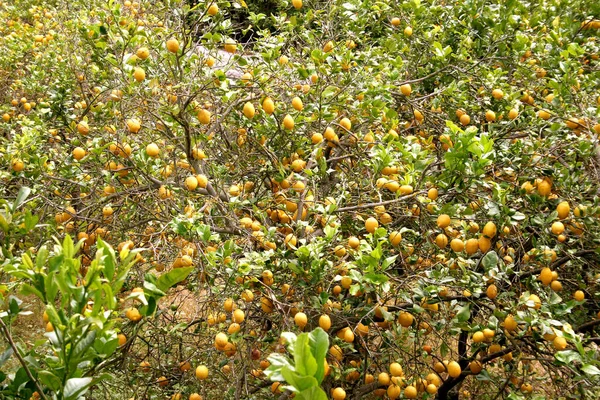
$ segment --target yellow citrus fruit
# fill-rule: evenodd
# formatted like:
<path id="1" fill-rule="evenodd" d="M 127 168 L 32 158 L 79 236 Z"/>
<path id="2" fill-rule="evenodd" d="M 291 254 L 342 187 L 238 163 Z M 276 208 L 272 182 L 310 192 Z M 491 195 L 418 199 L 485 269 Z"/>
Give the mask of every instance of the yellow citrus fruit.
<path id="1" fill-rule="evenodd" d="M 402 239 L 400 232 L 396 231 L 394 231 L 390 233 L 389 237 L 390 243 L 394 246 L 398 246 L 400 243 Z"/>
<path id="2" fill-rule="evenodd" d="M 151 143 L 147 145 L 146 150 L 146 154 L 150 157 L 156 157 L 159 155 L 160 151 L 160 150 L 157 144 L 153 143 Z"/>
<path id="3" fill-rule="evenodd" d="M 339 125 L 348 131 L 350 131 L 352 126 L 351 121 L 347 118 L 345 117 L 341 119 Z"/>
<path id="4" fill-rule="evenodd" d="M 442 233 L 440 234 L 438 234 L 435 239 L 435 242 L 438 247 L 442 249 L 446 247 L 448 244 L 448 239 L 446 235 Z"/>
<path id="5" fill-rule="evenodd" d="M 418 394 L 417 388 L 415 386 L 409 385 L 404 390 L 404 396 L 408 399 L 416 399 Z"/>
<path id="6" fill-rule="evenodd" d="M 75 160 L 79 160 L 78 161 L 84 158 L 86 154 L 86 152 L 83 148 L 79 147 L 75 147 L 77 148 L 73 149 L 72 154 Z"/>
<path id="7" fill-rule="evenodd" d="M 327 331 L 330 329 L 331 325 L 331 320 L 329 316 L 325 314 L 324 314 L 320 316 L 319 321 L 319 325 L 323 330 Z"/>
<path id="8" fill-rule="evenodd" d="M 304 328 L 307 324 L 307 318 L 306 314 L 302 312 L 299 312 L 295 314 L 294 319 L 295 324 L 300 328 Z"/>
<path id="9" fill-rule="evenodd" d="M 177 53 L 179 50 L 180 46 L 178 40 L 174 38 L 167 40 L 166 45 L 167 50 L 172 53 Z"/>
<path id="10" fill-rule="evenodd" d="M 538 309 L 541 308 L 541 302 L 540 298 L 536 295 L 535 294 L 531 294 L 528 298 L 527 301 L 529 302 L 533 302 L 533 307 L 534 309 Z"/>
<path id="11" fill-rule="evenodd" d="M 249 102 L 246 102 L 243 107 L 243 113 L 247 118 L 252 119 L 255 115 L 255 108 L 253 104 Z"/>
<path id="12" fill-rule="evenodd" d="M 404 84 L 400 86 L 400 90 L 403 95 L 406 96 L 410 96 L 410 95 L 412 92 L 412 88 L 410 84 Z"/>
<path id="13" fill-rule="evenodd" d="M 136 67 L 133 74 L 134 78 L 137 82 L 141 82 L 145 79 L 146 75 L 144 69 L 140 68 L 141 67 Z"/>
<path id="14" fill-rule="evenodd" d="M 494 299 L 497 297 L 498 291 L 496 285 L 492 284 L 487 287 L 486 292 L 487 297 L 493 300 Z"/>
<path id="15" fill-rule="evenodd" d="M 245 318 L 245 314 L 243 310 L 239 309 L 233 310 L 232 321 L 239 324 L 243 322 Z"/>
<path id="16" fill-rule="evenodd" d="M 218 5 L 214 3 L 208 8 L 208 10 L 207 11 L 210 16 L 214 16 L 218 14 L 219 10 Z"/>
<path id="17" fill-rule="evenodd" d="M 459 119 L 461 124 L 464 126 L 465 126 L 469 124 L 471 120 L 469 115 L 465 114 L 463 114 Z"/>
<path id="18" fill-rule="evenodd" d="M 472 373 L 476 375 L 477 374 L 478 374 L 482 371 L 483 367 L 480 361 L 476 360 L 469 362 L 469 368 Z"/>
<path id="19" fill-rule="evenodd" d="M 480 249 L 482 253 L 486 253 L 491 247 L 491 243 L 490 239 L 482 235 L 479 239 L 478 241 L 479 249 Z"/>
<path id="20" fill-rule="evenodd" d="M 82 135 L 86 135 L 88 134 L 90 129 L 88 124 L 87 121 L 83 120 L 84 121 L 80 121 L 77 125 L 77 131 Z"/>
<path id="21" fill-rule="evenodd" d="M 343 388 L 339 387 L 336 387 L 332 392 L 332 398 L 335 400 L 342 400 L 346 399 L 346 393 Z M 296 1 L 300 1 L 301 3 L 301 0 L 293 0 Z"/>
<path id="22" fill-rule="evenodd" d="M 473 238 L 466 240 L 465 249 L 467 254 L 471 255 L 476 253 L 479 249 L 479 243 L 477 239 Z"/>
<path id="23" fill-rule="evenodd" d="M 496 235 L 497 231 L 496 225 L 492 222 L 488 221 L 484 227 L 482 232 L 484 236 L 490 239 L 494 237 Z"/>
<path id="24" fill-rule="evenodd" d="M 225 51 L 231 54 L 232 54 L 236 53 L 237 49 L 237 45 L 235 41 L 232 39 L 227 39 L 225 42 L 224 47 Z"/>
<path id="25" fill-rule="evenodd" d="M 559 219 L 563 219 L 567 218 L 570 212 L 570 207 L 568 202 L 564 201 L 558 204 L 556 209 L 557 213 Z"/>
<path id="26" fill-rule="evenodd" d="M 456 252 L 461 252 L 464 250 L 465 246 L 464 242 L 460 239 L 459 238 L 455 238 L 450 242 L 450 246 L 453 251 Z"/>
<path id="27" fill-rule="evenodd" d="M 291 115 L 287 114 L 284 118 L 283 121 L 283 125 L 285 129 L 289 130 L 293 130 L 295 125 L 295 123 L 293 118 Z"/>
<path id="28" fill-rule="evenodd" d="M 565 350 L 567 346 L 567 342 L 565 338 L 561 336 L 558 336 L 554 338 L 553 343 L 554 348 L 559 351 Z"/>
<path id="29" fill-rule="evenodd" d="M 209 372 L 207 367 L 203 365 L 199 365 L 196 369 L 195 371 L 195 375 L 197 379 L 202 380 L 204 380 L 208 378 Z"/>
<path id="30" fill-rule="evenodd" d="M 485 339 L 485 337 L 482 331 L 478 331 L 474 333 L 472 337 L 473 342 L 478 343 L 483 342 Z"/>
<path id="31" fill-rule="evenodd" d="M 552 187 L 551 183 L 548 180 L 544 179 L 539 182 L 537 186 L 537 190 L 540 195 L 546 197 L 551 193 Z"/>
<path id="32" fill-rule="evenodd" d="M 292 100 L 292 107 L 297 111 L 302 111 L 304 107 L 302 100 L 298 97 L 294 97 Z"/>
<path id="33" fill-rule="evenodd" d="M 438 191 L 436 188 L 432 188 L 428 190 L 428 198 L 433 201 L 435 201 L 438 197 Z"/>
<path id="34" fill-rule="evenodd" d="M 263 100 L 262 107 L 265 112 L 266 113 L 270 115 L 275 111 L 275 105 L 273 99 L 269 97 L 267 97 Z"/>
<path id="35" fill-rule="evenodd" d="M 210 123 L 211 117 L 211 112 L 205 109 L 200 109 L 198 112 L 197 117 L 200 123 L 205 125 Z"/>
<path id="36" fill-rule="evenodd" d="M 372 233 L 379 227 L 379 223 L 378 223 L 377 219 L 373 218 L 374 217 L 369 217 L 365 222 L 365 227 L 367 231 L 367 232 Z"/>
<path id="37" fill-rule="evenodd" d="M 129 308 L 126 312 L 126 318 L 133 322 L 137 322 L 141 320 L 142 318 L 142 316 L 139 311 L 135 308 Z"/>
<path id="38" fill-rule="evenodd" d="M 357 237 L 353 236 L 352 236 L 348 238 L 348 244 L 351 248 L 355 249 L 359 247 L 360 245 L 360 241 Z"/>
<path id="39" fill-rule="evenodd" d="M 503 98 L 504 94 L 502 90 L 500 89 L 494 89 L 492 92 L 492 97 L 497 100 L 501 100 Z"/>
<path id="40" fill-rule="evenodd" d="M 565 229 L 565 227 L 563 223 L 559 221 L 557 221 L 553 223 L 551 227 L 551 232 L 556 235 L 559 235 L 563 233 Z"/>
<path id="41" fill-rule="evenodd" d="M 198 182 L 196 177 L 194 176 L 190 176 L 185 179 L 185 186 L 188 190 L 192 191 L 196 189 L 198 185 Z"/>
<path id="42" fill-rule="evenodd" d="M 389 368 L 390 374 L 394 377 L 399 377 L 404 375 L 403 370 L 400 364 L 396 362 L 394 362 L 390 364 Z"/>
<path id="43" fill-rule="evenodd" d="M 390 379 L 389 375 L 385 372 L 381 372 L 378 376 L 378 380 L 379 384 L 384 385 L 386 386 L 390 384 Z"/>
<path id="44" fill-rule="evenodd" d="M 437 221 L 437 226 L 442 229 L 443 229 L 449 226 L 451 222 L 451 221 L 450 217 L 446 214 L 442 214 L 438 216 Z"/>
<path id="45" fill-rule="evenodd" d="M 406 328 L 410 327 L 413 323 L 414 319 L 413 315 L 408 312 L 401 312 L 398 317 L 398 321 L 400 325 Z"/>
<path id="46" fill-rule="evenodd" d="M 456 378 L 460 375 L 462 371 L 460 366 L 456 361 L 453 361 L 449 362 L 447 367 L 448 373 L 452 378 Z"/>

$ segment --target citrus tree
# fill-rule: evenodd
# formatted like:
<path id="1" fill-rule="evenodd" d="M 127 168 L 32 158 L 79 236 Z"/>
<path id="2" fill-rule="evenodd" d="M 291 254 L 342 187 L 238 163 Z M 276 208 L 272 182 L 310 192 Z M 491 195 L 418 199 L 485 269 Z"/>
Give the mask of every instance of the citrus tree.
<path id="1" fill-rule="evenodd" d="M 600 190 L 600 70 L 599 53 L 600 5 L 586 0 L 434 1 L 182 1 L 23 1 L 0 5 L 2 19 L 0 176 L 6 207 L 1 216 L 5 307 L 11 308 L 10 296 L 22 296 L 23 302 L 11 311 L 10 324 L 19 324 L 18 313 L 42 302 L 46 308 L 67 307 L 65 295 L 49 298 L 31 291 L 29 260 L 46 260 L 44 245 L 76 236 L 78 244 L 65 257 L 81 261 L 81 272 L 72 269 L 68 278 L 76 280 L 117 254 L 132 263 L 124 280 L 98 274 L 100 293 L 112 282 L 114 319 L 93 338 L 94 361 L 71 370 L 68 359 L 49 360 L 34 352 L 22 362 L 32 370 L 29 389 L 47 397 L 62 390 L 51 376 L 33 374 L 39 368 L 68 368 L 52 374 L 62 380 L 87 376 L 87 398 L 287 398 L 374 398 L 590 398 L 600 382 L 597 346 L 600 323 L 598 194 Z M 126 340 L 115 356 L 100 352 L 99 339 L 113 340 L 122 331 Z M 321 375 L 320 357 L 307 343 L 324 341 L 327 332 L 329 347 Z M 7 329 L 6 333 L 25 356 L 31 350 Z M 77 323 L 71 333 L 76 342 L 89 339 Z M 9 391 L 18 376 L 6 371 L 4 384 Z M 20 210 L 23 186 L 28 187 L 27 212 Z M 18 210 L 22 223 L 9 223 Z"/>

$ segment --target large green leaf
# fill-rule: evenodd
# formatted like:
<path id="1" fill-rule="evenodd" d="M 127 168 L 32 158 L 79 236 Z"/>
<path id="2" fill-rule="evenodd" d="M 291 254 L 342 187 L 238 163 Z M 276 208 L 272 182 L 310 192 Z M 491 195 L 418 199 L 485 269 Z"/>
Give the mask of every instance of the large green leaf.
<path id="1" fill-rule="evenodd" d="M 327 396 L 325 392 L 318 386 L 314 386 L 297 393 L 296 398 L 298 400 L 327 400 Z"/>
<path id="2" fill-rule="evenodd" d="M 317 363 L 311 351 L 311 348 L 309 344 L 309 337 L 308 333 L 301 333 L 297 338 L 294 351 L 295 369 L 298 374 L 305 376 L 313 376 L 317 371 Z"/>
<path id="3" fill-rule="evenodd" d="M 318 383 L 316 379 L 312 376 L 308 376 L 302 375 L 288 367 L 283 367 L 281 372 L 287 383 L 294 387 L 298 391 L 302 391 L 308 389 L 312 387 L 318 387 Z"/>
<path id="4" fill-rule="evenodd" d="M 12 207 L 13 212 L 17 210 L 26 200 L 31 192 L 31 191 L 30 187 L 22 186 L 19 190 L 16 197 Z"/>
<path id="5" fill-rule="evenodd" d="M 285 367 L 293 369 L 294 368 L 288 359 L 288 358 L 281 354 L 277 353 L 272 353 L 268 358 L 270 365 L 265 371 L 265 375 L 272 381 L 284 381 L 285 379 L 282 374 L 282 369 Z"/>
<path id="6" fill-rule="evenodd" d="M 324 377 L 324 365 L 326 354 L 328 350 L 329 346 L 329 337 L 325 331 L 319 327 L 309 333 L 309 344 L 311 352 L 315 360 L 317 368 L 313 375 L 317 380 L 320 385 Z"/>
<path id="7" fill-rule="evenodd" d="M 1 354 L 0 355 L 0 367 L 6 363 L 6 361 L 8 361 L 12 355 L 14 351 L 13 351 L 12 347 L 8 347 L 8 349 Z"/>
<path id="8" fill-rule="evenodd" d="M 42 370 L 38 372 L 38 377 L 41 382 L 46 386 L 51 389 L 51 390 L 56 391 L 60 390 L 61 386 L 61 382 L 60 378 L 53 374 L 52 372 L 44 370 Z"/>
<path id="9" fill-rule="evenodd" d="M 73 400 L 77 399 L 81 396 L 87 392 L 92 383 L 92 378 L 88 377 L 84 378 L 72 378 L 67 381 L 64 387 L 63 394 L 65 400 Z"/>
<path id="10" fill-rule="evenodd" d="M 176 268 L 160 276 L 158 279 L 156 286 L 160 291 L 166 292 L 169 288 L 186 279 L 195 267 L 187 267 L 185 268 Z"/>

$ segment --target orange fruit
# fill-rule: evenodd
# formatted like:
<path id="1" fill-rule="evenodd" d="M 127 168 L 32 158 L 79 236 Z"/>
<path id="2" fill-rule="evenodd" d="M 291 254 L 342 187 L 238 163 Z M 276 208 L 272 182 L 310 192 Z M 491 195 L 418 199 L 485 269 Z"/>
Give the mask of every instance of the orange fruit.
<path id="1" fill-rule="evenodd" d="M 343 388 L 339 387 L 336 388 L 332 390 L 332 398 L 335 400 L 342 400 L 346 399 L 346 393 Z M 299 0 L 294 0 L 297 1 Z"/>
<path id="2" fill-rule="evenodd" d="M 331 320 L 329 316 L 325 314 L 324 314 L 320 316 L 319 321 L 319 325 L 323 330 L 327 331 L 330 329 L 331 325 Z"/>
<path id="3" fill-rule="evenodd" d="M 295 125 L 295 123 L 293 118 L 291 115 L 287 114 L 284 118 L 283 121 L 283 125 L 285 129 L 289 130 L 293 130 Z"/>
<path id="4" fill-rule="evenodd" d="M 269 97 L 267 97 L 263 100 L 262 107 L 265 112 L 266 113 L 270 115 L 275 111 L 275 106 L 274 101 Z"/>
<path id="5" fill-rule="evenodd" d="M 470 116 L 466 114 L 463 114 L 460 118 L 460 123 L 464 126 L 468 125 L 471 121 Z"/>
<path id="6" fill-rule="evenodd" d="M 365 222 L 365 228 L 369 233 L 373 233 L 379 226 L 378 220 L 372 217 L 369 217 Z"/>
<path id="7" fill-rule="evenodd" d="M 160 152 L 160 150 L 157 144 L 153 143 L 151 143 L 147 145 L 146 149 L 146 153 L 149 157 L 153 157 L 153 158 L 158 156 Z"/>
<path id="8" fill-rule="evenodd" d="M 77 148 L 73 149 L 72 154 L 75 160 L 79 161 L 80 160 L 84 158 L 86 154 L 86 152 L 83 148 L 79 147 L 75 147 Z"/>
<path id="9" fill-rule="evenodd" d="M 248 119 L 252 119 L 255 115 L 255 108 L 253 104 L 249 102 L 246 102 L 243 107 L 243 113 Z"/>
<path id="10" fill-rule="evenodd" d="M 410 95 L 412 92 L 412 88 L 410 84 L 404 84 L 400 86 L 400 90 L 403 95 L 406 96 L 410 96 Z"/>
<path id="11" fill-rule="evenodd" d="M 437 226 L 442 229 L 443 229 L 449 226 L 451 222 L 451 221 L 450 217 L 446 214 L 442 214 L 438 216 L 437 221 Z"/>
<path id="12" fill-rule="evenodd" d="M 217 4 L 213 3 L 208 9 L 207 12 L 210 16 L 214 16 L 218 14 L 219 10 L 219 8 Z"/>
<path id="13" fill-rule="evenodd" d="M 456 378 L 460 375 L 462 371 L 460 366 L 457 362 L 453 361 L 449 362 L 447 367 L 449 376 L 453 377 L 451 378 Z"/>
<path id="14" fill-rule="evenodd" d="M 208 378 L 209 373 L 208 368 L 204 365 L 199 365 L 195 370 L 195 374 L 196 378 L 200 380 L 204 380 Z"/>
<path id="15" fill-rule="evenodd" d="M 167 50 L 172 53 L 177 53 L 179 50 L 180 46 L 178 40 L 174 38 L 167 40 L 166 45 Z"/>

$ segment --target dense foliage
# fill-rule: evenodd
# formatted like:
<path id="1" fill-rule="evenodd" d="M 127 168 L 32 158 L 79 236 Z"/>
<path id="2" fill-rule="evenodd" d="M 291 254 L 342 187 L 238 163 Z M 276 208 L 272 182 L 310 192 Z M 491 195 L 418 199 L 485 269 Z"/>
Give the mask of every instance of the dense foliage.
<path id="1" fill-rule="evenodd" d="M 174 0 L 23 0 L 0 2 L 0 244 L 1 312 L 0 397 L 46 399 L 107 398 L 172 399 L 355 398 L 597 398 L 600 381 L 600 223 L 600 40 L 600 3 L 591 0 L 413 1 L 334 0 L 250 1 Z M 25 337 L 20 322 L 34 311 L 37 327 Z"/>

